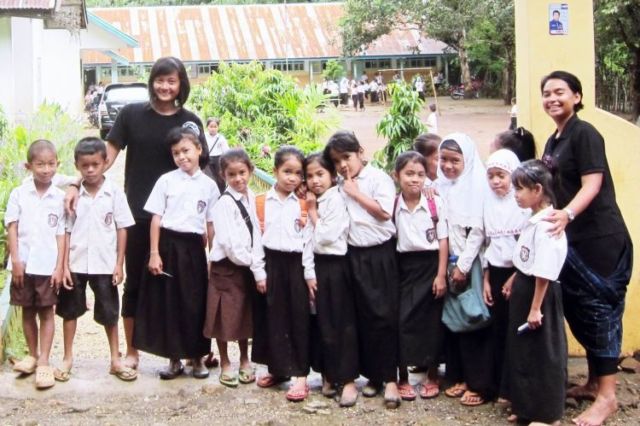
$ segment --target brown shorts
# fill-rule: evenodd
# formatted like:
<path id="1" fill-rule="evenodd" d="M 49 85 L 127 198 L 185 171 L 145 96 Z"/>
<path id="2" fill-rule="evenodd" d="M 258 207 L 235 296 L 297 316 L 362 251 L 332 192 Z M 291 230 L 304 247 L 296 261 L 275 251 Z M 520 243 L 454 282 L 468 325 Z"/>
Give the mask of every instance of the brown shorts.
<path id="1" fill-rule="evenodd" d="M 22 287 L 17 287 L 12 281 L 10 288 L 10 304 L 25 307 L 46 307 L 56 305 L 58 300 L 56 290 L 56 288 L 50 285 L 51 276 L 25 274 Z"/>

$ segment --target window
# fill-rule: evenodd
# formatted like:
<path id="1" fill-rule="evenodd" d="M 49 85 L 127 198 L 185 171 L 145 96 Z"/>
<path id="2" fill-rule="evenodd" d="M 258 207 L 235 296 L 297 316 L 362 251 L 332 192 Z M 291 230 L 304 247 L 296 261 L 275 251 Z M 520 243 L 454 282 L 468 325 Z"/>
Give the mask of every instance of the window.
<path id="1" fill-rule="evenodd" d="M 387 69 L 391 68 L 391 60 L 387 59 L 382 59 L 378 60 L 369 60 L 365 61 L 365 69 L 375 70 L 382 69 Z"/>
<path id="2" fill-rule="evenodd" d="M 288 63 L 283 61 L 282 61 L 272 63 L 272 68 L 277 70 L 284 71 L 304 71 L 304 61 L 288 61 Z"/>
<path id="3" fill-rule="evenodd" d="M 201 63 L 197 65 L 197 74 L 200 75 L 209 75 L 215 72 L 218 68 L 218 64 L 216 63 Z"/>
<path id="4" fill-rule="evenodd" d="M 435 57 L 430 57 L 428 58 L 415 58 L 406 60 L 405 65 L 408 67 L 412 68 L 435 67 L 437 62 Z"/>
<path id="5" fill-rule="evenodd" d="M 136 75 L 135 70 L 133 67 L 129 66 L 118 66 L 117 71 L 119 77 L 133 77 Z"/>

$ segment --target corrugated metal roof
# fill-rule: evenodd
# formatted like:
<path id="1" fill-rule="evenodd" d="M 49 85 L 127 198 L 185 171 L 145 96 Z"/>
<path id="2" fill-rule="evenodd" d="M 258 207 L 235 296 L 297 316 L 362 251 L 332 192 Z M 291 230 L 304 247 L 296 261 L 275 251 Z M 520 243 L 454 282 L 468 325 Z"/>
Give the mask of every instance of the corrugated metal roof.
<path id="1" fill-rule="evenodd" d="M 139 48 L 123 49 L 118 53 L 135 63 L 151 63 L 163 56 L 176 56 L 187 62 L 232 61 L 283 59 L 340 57 L 341 51 L 338 30 L 338 20 L 344 13 L 342 3 L 315 3 L 311 4 L 283 4 L 228 6 L 181 6 L 114 8 L 95 8 L 90 11 L 139 41 Z M 418 46 L 420 54 L 441 54 L 447 45 L 436 40 L 421 38 L 418 30 L 393 31 L 377 40 L 365 51 L 365 56 L 384 56 L 407 55 L 414 53 L 413 47 Z M 83 52 L 84 64 L 109 63 L 111 59 L 98 52 Z"/>
<path id="2" fill-rule="evenodd" d="M 0 0 L 0 10 L 53 10 L 56 5 L 56 0 Z"/>

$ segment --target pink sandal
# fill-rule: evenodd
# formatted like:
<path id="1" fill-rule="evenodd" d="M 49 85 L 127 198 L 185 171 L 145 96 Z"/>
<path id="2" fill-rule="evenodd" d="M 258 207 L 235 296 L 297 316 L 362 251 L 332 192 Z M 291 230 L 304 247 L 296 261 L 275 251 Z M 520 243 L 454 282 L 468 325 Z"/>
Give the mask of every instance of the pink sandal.
<path id="1" fill-rule="evenodd" d="M 408 383 L 403 383 L 398 385 L 398 392 L 402 400 L 407 401 L 411 401 L 415 400 L 417 395 L 416 394 L 414 387 Z"/>
<path id="2" fill-rule="evenodd" d="M 305 400 L 308 396 L 309 392 L 309 388 L 306 384 L 303 389 L 295 389 L 295 385 L 293 385 L 288 391 L 286 395 L 287 400 L 291 401 L 292 402 L 301 402 Z"/>

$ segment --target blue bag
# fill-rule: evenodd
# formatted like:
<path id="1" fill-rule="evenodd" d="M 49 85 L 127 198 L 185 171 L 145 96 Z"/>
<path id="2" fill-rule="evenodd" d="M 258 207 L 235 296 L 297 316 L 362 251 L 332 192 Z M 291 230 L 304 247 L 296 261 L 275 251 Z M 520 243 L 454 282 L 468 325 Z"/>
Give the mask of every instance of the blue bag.
<path id="1" fill-rule="evenodd" d="M 480 261 L 478 257 L 476 257 L 469 272 L 468 277 L 470 284 L 467 289 L 458 294 L 454 294 L 450 291 L 446 294 L 443 308 L 442 321 L 451 332 L 466 332 L 481 329 L 489 325 L 491 320 L 489 309 L 484 302 L 483 295 L 483 273 Z"/>

